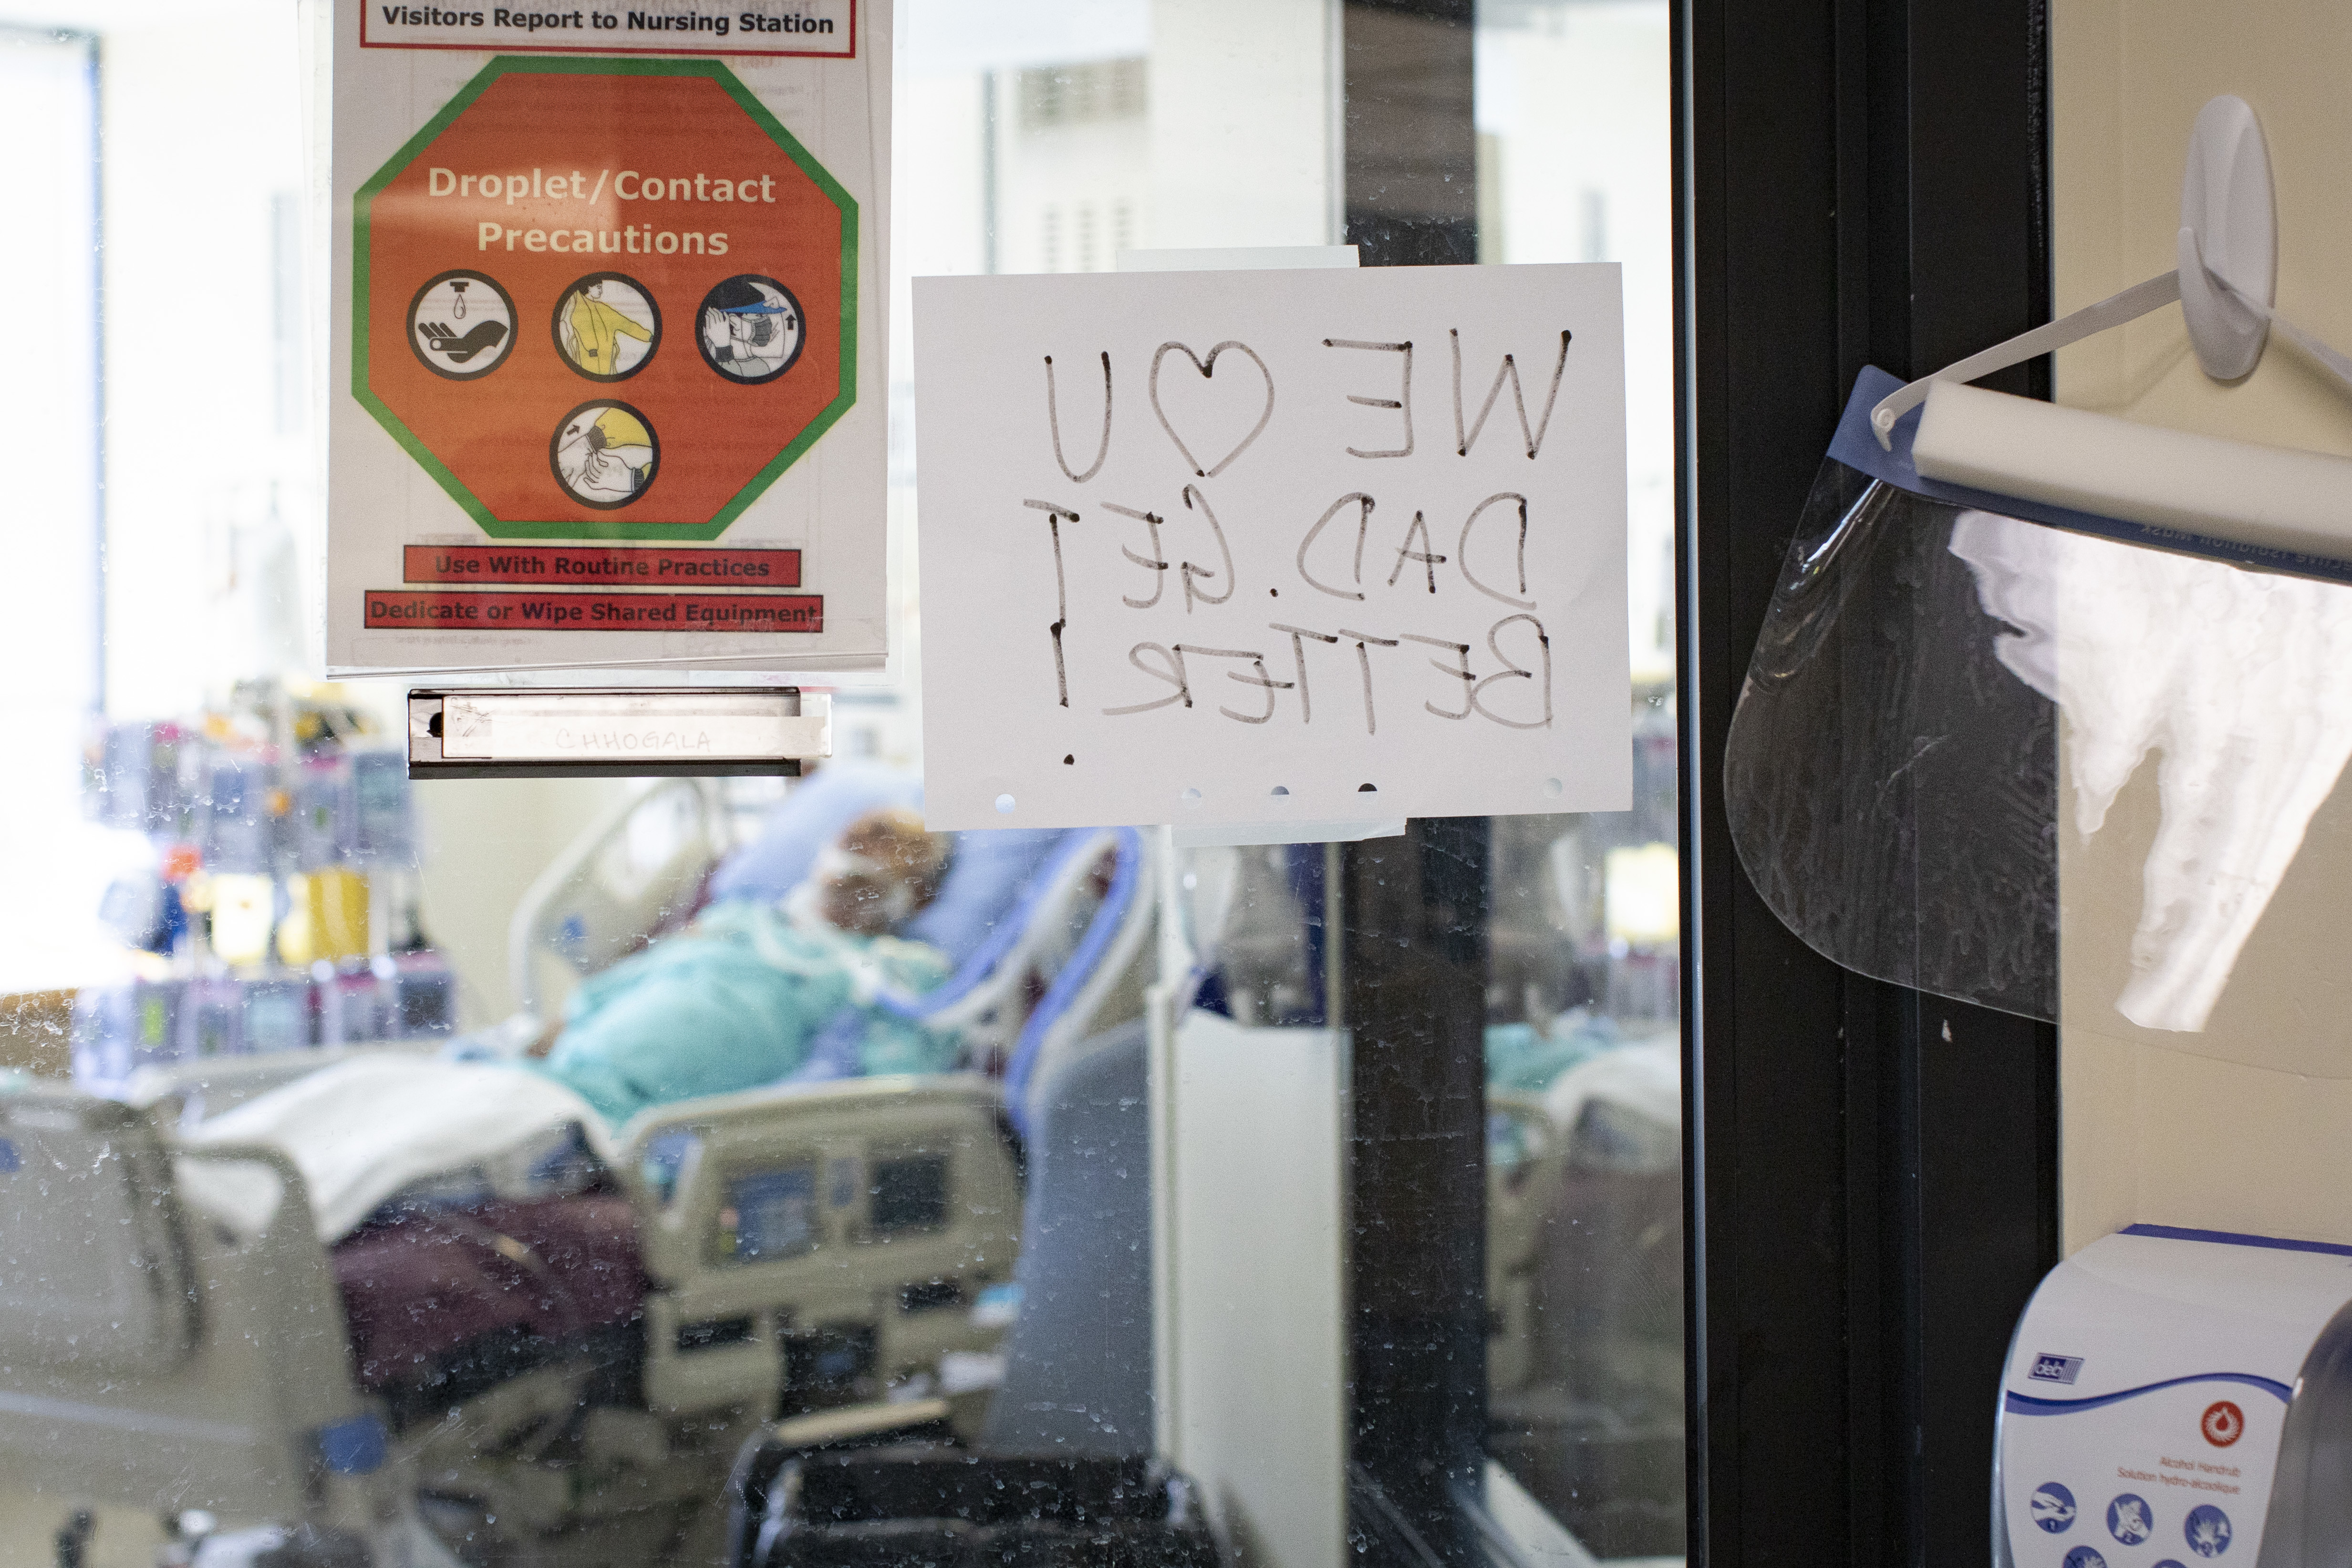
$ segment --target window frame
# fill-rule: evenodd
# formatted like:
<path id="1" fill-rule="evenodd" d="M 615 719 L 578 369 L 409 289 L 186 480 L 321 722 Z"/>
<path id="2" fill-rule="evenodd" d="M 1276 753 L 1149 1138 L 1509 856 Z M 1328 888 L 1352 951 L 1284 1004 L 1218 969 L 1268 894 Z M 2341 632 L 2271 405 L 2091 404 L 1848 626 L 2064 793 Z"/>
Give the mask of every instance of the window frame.
<path id="1" fill-rule="evenodd" d="M 1914 376 L 2050 319 L 2047 0 L 1940 8 L 1913 0 L 1675 0 L 1680 670 L 1684 756 L 1685 1003 L 1691 1562 L 1716 1568 L 1791 1560 L 1878 1564 L 1984 1561 L 1999 1374 L 2017 1314 L 2058 1254 L 2056 1027 L 1864 979 L 1810 951 L 1769 912 L 1738 865 L 1720 793 L 1729 721 L 1790 532 L 1853 377 L 1866 363 Z M 2049 396 L 2046 359 L 1993 383 L 2010 392 Z"/>

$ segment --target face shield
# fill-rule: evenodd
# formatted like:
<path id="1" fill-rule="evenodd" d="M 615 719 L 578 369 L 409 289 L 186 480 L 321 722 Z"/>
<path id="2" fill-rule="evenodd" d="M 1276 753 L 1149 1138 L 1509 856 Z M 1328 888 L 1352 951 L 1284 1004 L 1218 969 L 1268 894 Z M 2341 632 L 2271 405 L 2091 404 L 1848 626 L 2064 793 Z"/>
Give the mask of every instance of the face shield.
<path id="1" fill-rule="evenodd" d="M 1878 444 L 1869 411 L 1900 384 L 1874 370 L 1863 375 L 1800 520 L 1748 669 L 1728 740 L 1724 782 L 1732 837 L 1743 866 L 1772 910 L 1825 957 L 1871 977 L 2040 1019 L 2059 1016 L 2061 938 L 2070 901 L 2138 897 L 2139 915 L 2123 963 L 2070 965 L 2066 984 L 2141 1028 L 2192 1037 L 2204 1027 L 2352 748 L 2352 569 L 2326 552 L 2352 548 L 2351 461 L 2190 437 L 1964 387 L 1943 387 Z M 2314 974 L 2302 984 L 2352 1003 L 2352 983 Z M 2197 443 L 2185 477 L 2165 475 Z"/>

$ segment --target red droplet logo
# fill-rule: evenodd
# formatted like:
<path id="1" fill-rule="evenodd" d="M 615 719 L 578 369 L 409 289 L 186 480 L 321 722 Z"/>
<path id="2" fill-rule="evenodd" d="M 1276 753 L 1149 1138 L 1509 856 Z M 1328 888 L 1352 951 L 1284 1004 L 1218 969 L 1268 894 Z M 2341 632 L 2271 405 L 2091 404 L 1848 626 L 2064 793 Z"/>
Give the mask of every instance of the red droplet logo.
<path id="1" fill-rule="evenodd" d="M 2206 1441 L 2218 1447 L 2227 1447 L 2238 1441 L 2244 1432 L 2244 1416 L 2240 1407 L 2228 1400 L 2212 1404 L 2204 1413 L 2200 1424 L 2200 1429 Z"/>

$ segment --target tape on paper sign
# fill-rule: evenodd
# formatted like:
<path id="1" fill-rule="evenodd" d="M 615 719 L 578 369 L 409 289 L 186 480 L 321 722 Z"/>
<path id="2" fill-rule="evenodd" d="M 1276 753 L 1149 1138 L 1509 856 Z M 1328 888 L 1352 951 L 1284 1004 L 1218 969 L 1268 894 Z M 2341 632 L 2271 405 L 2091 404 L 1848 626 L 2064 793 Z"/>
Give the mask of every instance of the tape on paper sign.
<path id="1" fill-rule="evenodd" d="M 334 672 L 433 673 L 625 665 L 722 668 L 877 668 L 887 656 L 885 359 L 880 320 L 860 304 L 885 299 L 881 214 L 887 200 L 891 7 L 866 0 L 678 0 L 652 10 L 467 8 L 313 2 L 331 61 L 331 285 L 325 661 Z M 530 584 L 526 601 L 489 584 Z"/>
<path id="2" fill-rule="evenodd" d="M 935 826 L 1330 823 L 1415 816 L 1621 810 L 1631 803 L 1631 688 L 1627 638 L 1625 401 L 1618 268 L 1587 266 L 1137 273 L 919 279 L 916 289 L 928 816 Z"/>

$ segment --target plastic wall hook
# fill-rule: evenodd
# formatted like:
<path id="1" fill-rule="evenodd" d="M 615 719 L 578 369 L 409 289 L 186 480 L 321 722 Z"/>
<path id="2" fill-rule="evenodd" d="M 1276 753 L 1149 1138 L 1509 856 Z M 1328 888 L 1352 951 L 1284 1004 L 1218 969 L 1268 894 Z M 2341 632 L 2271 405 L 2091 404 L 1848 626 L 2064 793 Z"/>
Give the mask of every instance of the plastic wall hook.
<path id="1" fill-rule="evenodd" d="M 2268 335 L 2268 310 L 2274 301 L 2276 251 L 2275 205 L 2269 158 L 2261 126 L 2251 106 L 2234 95 L 2221 95 L 2207 102 L 2195 121 L 2184 172 L 2178 255 L 2181 301 L 2192 345 L 2207 375 L 2228 382 L 2246 375 L 2259 363 Z M 2255 310 L 2231 296 L 2231 292 L 2262 307 Z"/>
<path id="2" fill-rule="evenodd" d="M 2202 370 L 2215 380 L 2236 381 L 2259 363 L 2273 326 L 2352 389 L 2352 360 L 2274 313 L 2276 237 L 2274 195 L 2265 142 L 2252 109 L 2237 96 L 2222 95 L 2207 102 L 2195 122 L 2185 166 L 2176 268 L 1895 389 L 1871 410 L 1870 426 L 1882 449 L 1892 450 L 1896 424 L 1940 383 L 1967 384 L 2126 323 L 2178 300 Z"/>

